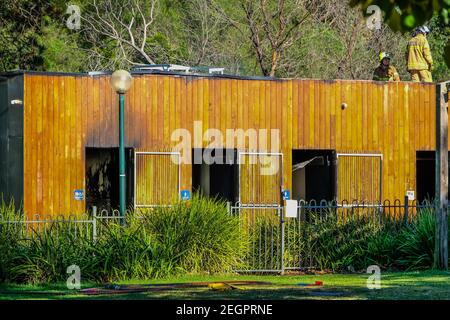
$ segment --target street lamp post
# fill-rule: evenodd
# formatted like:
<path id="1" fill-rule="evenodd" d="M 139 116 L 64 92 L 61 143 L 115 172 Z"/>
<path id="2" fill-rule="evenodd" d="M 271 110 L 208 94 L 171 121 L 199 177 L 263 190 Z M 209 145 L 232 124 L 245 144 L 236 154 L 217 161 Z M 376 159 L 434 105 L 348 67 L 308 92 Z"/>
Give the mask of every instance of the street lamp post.
<path id="1" fill-rule="evenodd" d="M 124 128 L 124 97 L 127 90 L 131 87 L 132 81 L 132 77 L 128 71 L 122 70 L 118 70 L 113 73 L 111 79 L 111 84 L 114 89 L 119 95 L 119 210 L 122 223 L 123 223 L 126 209 L 126 184 L 125 161 L 125 150 L 124 143 L 125 145 Z"/>

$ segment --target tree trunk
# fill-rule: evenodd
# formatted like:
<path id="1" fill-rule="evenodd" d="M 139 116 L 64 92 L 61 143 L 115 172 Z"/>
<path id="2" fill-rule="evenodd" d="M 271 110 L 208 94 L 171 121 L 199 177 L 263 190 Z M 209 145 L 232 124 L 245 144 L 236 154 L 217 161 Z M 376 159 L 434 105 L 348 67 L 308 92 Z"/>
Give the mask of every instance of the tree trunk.
<path id="1" fill-rule="evenodd" d="M 272 55 L 271 70 L 269 76 L 274 78 L 275 74 L 279 59 L 279 55 L 277 51 L 273 51 Z"/>

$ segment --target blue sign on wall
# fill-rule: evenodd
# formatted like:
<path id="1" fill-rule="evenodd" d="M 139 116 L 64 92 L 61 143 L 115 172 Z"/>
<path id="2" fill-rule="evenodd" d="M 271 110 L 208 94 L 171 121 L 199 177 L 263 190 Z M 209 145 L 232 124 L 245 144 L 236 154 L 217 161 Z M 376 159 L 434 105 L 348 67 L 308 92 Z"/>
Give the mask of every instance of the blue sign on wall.
<path id="1" fill-rule="evenodd" d="M 84 191 L 82 190 L 74 190 L 74 199 L 80 201 L 84 200 Z"/>
<path id="2" fill-rule="evenodd" d="M 290 191 L 288 190 L 283 190 L 282 192 L 283 200 L 290 200 Z"/>
<path id="3" fill-rule="evenodd" d="M 181 193 L 181 200 L 190 200 L 190 191 L 188 190 L 182 190 Z"/>

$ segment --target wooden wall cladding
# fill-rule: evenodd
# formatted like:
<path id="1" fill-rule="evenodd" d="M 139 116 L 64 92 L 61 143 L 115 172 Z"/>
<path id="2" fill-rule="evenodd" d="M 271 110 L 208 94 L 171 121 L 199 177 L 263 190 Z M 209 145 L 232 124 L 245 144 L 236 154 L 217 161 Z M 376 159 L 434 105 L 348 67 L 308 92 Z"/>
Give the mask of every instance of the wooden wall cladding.
<path id="1" fill-rule="evenodd" d="M 211 77 L 135 74 L 133 86 L 126 95 L 126 110 L 125 129 L 126 146 L 148 151 L 170 151 L 180 142 L 170 140 L 175 129 L 182 128 L 190 130 L 193 147 L 208 147 L 209 141 L 194 141 L 195 124 L 203 132 L 210 128 L 219 129 L 225 135 L 227 129 L 278 129 L 281 145 L 277 145 L 268 132 L 268 143 L 265 149 L 283 153 L 283 188 L 291 189 L 292 149 L 330 149 L 345 153 L 383 153 L 383 199 L 403 199 L 406 190 L 415 190 L 415 159 L 417 150 L 435 150 L 435 85 L 405 82 L 383 83 L 368 81 L 276 80 L 252 80 Z M 118 96 L 111 88 L 108 76 L 86 76 L 26 74 L 24 87 L 24 206 L 27 213 L 54 214 L 79 213 L 85 211 L 85 202 L 75 200 L 72 193 L 76 189 L 85 190 L 85 147 L 118 147 Z M 181 166 L 181 189 L 191 189 L 192 181 L 190 163 Z M 244 149 L 255 152 L 246 142 Z M 346 109 L 341 108 L 342 103 L 348 104 Z M 223 147 L 231 147 L 224 140 Z"/>

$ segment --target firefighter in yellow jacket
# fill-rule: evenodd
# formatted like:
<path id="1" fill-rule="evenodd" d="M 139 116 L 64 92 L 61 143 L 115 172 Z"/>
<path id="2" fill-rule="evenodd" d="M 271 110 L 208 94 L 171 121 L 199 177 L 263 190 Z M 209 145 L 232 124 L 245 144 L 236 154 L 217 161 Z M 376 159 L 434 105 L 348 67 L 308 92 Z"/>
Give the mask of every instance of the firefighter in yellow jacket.
<path id="1" fill-rule="evenodd" d="M 380 81 L 400 81 L 400 78 L 398 73 L 395 67 L 390 64 L 390 56 L 389 54 L 385 52 L 381 52 L 379 57 L 380 63 L 380 65 L 374 70 L 373 79 L 373 80 Z"/>
<path id="2" fill-rule="evenodd" d="M 432 78 L 431 71 L 433 66 L 433 62 L 430 50 L 430 47 L 426 37 L 430 33 L 430 29 L 426 26 L 422 26 L 417 28 L 414 34 L 412 39 L 408 41 L 406 56 L 407 64 L 407 68 L 411 76 L 411 80 L 417 82 L 432 82 Z"/>

